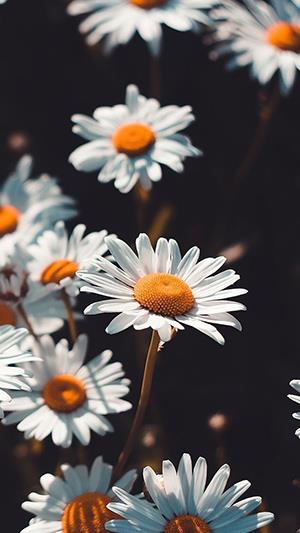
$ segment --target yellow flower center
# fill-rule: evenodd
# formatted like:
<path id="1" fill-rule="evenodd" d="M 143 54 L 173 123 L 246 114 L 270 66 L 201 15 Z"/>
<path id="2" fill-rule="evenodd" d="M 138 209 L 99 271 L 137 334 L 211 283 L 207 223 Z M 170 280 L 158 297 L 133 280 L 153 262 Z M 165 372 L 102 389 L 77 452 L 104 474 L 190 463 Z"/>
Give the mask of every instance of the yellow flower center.
<path id="1" fill-rule="evenodd" d="M 292 24 L 284 21 L 280 21 L 270 26 L 267 31 L 266 38 L 267 42 L 272 45 L 282 50 L 292 51 L 296 52 L 300 52 L 300 25 L 296 24 Z"/>
<path id="2" fill-rule="evenodd" d="M 68 503 L 64 510 L 62 517 L 62 533 L 106 533 L 105 524 L 108 521 L 114 518 L 120 518 L 120 517 L 105 507 L 112 500 L 107 495 L 95 492 L 88 492 L 76 497 Z"/>
<path id="3" fill-rule="evenodd" d="M 69 413 L 74 411 L 83 405 L 86 399 L 86 391 L 83 382 L 73 375 L 63 374 L 55 376 L 48 381 L 44 387 L 43 392 L 43 397 L 49 408 L 55 411 L 65 413 Z"/>
<path id="4" fill-rule="evenodd" d="M 49 283 L 58 283 L 62 280 L 67 277 L 74 278 L 79 266 L 76 262 L 66 259 L 61 259 L 53 262 L 48 265 L 43 271 L 41 275 L 41 282 L 45 285 Z"/>
<path id="5" fill-rule="evenodd" d="M 154 133 L 150 127 L 144 124 L 136 123 L 132 123 L 130 124 L 126 124 L 118 128 L 113 135 L 112 140 L 114 147 L 120 153 L 124 153 L 130 157 L 135 157 L 144 154 L 155 142 L 156 138 Z"/>
<path id="6" fill-rule="evenodd" d="M 11 233 L 16 230 L 19 221 L 20 215 L 19 211 L 14 206 L 10 205 L 4 205 L 0 207 L 0 237 L 2 237 L 6 234 Z"/>
<path id="7" fill-rule="evenodd" d="M 144 9 L 149 9 L 165 4 L 167 0 L 129 0 L 130 3 Z"/>
<path id="8" fill-rule="evenodd" d="M 172 317 L 184 314 L 191 310 L 194 304 L 194 296 L 189 286 L 181 279 L 176 276 L 166 273 L 153 273 L 145 276 L 138 280 L 134 288 L 134 296 L 141 306 L 156 314 Z"/>
<path id="9" fill-rule="evenodd" d="M 211 533 L 211 531 L 206 522 L 205 522 L 196 516 L 188 515 L 183 515 L 175 518 L 168 522 L 164 529 L 164 533 Z"/>
<path id="10" fill-rule="evenodd" d="M 9 306 L 3 303 L 0 303 L 0 326 L 5 325 L 11 325 L 16 326 L 17 322 L 17 319 L 15 311 Z"/>

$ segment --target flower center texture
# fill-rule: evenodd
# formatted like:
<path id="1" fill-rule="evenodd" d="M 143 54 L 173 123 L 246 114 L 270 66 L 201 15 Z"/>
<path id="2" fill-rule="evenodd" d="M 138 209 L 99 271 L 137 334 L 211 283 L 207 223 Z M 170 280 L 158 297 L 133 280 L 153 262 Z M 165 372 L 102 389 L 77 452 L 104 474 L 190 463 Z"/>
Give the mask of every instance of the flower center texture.
<path id="1" fill-rule="evenodd" d="M 130 3 L 144 9 L 150 9 L 154 7 L 160 6 L 166 3 L 168 1 L 166 0 L 129 0 Z"/>
<path id="2" fill-rule="evenodd" d="M 0 207 L 0 238 L 6 234 L 11 233 L 15 231 L 18 225 L 20 214 L 18 210 L 14 206 L 10 205 L 4 205 Z"/>
<path id="3" fill-rule="evenodd" d="M 269 27 L 266 34 L 267 42 L 272 45 L 282 50 L 292 51 L 296 52 L 300 52 L 300 25 L 288 23 L 283 21 L 281 21 Z"/>
<path id="4" fill-rule="evenodd" d="M 64 510 L 62 517 L 62 529 L 63 533 L 106 533 L 105 524 L 108 521 L 114 518 L 121 518 L 105 507 L 112 500 L 106 495 L 95 492 L 88 492 L 76 497 L 68 503 Z"/>
<path id="5" fill-rule="evenodd" d="M 154 273 L 145 276 L 138 280 L 134 288 L 134 297 L 141 306 L 156 314 L 172 317 L 184 314 L 191 310 L 194 304 L 194 296 L 189 286 L 181 279 L 174 275 L 166 273 Z"/>
<path id="6" fill-rule="evenodd" d="M 0 326 L 5 325 L 11 325 L 16 326 L 17 322 L 17 319 L 15 311 L 9 306 L 3 303 L 0 303 Z"/>
<path id="7" fill-rule="evenodd" d="M 115 148 L 119 153 L 124 153 L 130 157 L 135 157 L 144 154 L 155 142 L 156 138 L 154 133 L 148 125 L 136 123 L 122 125 L 116 130 L 112 138 L 112 141 Z"/>
<path id="8" fill-rule="evenodd" d="M 175 518 L 168 522 L 164 529 L 164 533 L 211 533 L 211 531 L 206 522 L 205 522 L 196 516 L 188 515 L 183 515 Z"/>
<path id="9" fill-rule="evenodd" d="M 41 282 L 45 285 L 49 283 L 58 283 L 62 280 L 67 277 L 74 278 L 79 266 L 76 262 L 66 259 L 59 259 L 49 264 L 43 271 L 41 275 Z"/>
<path id="10" fill-rule="evenodd" d="M 85 387 L 81 380 L 72 375 L 64 374 L 54 376 L 44 385 L 43 394 L 44 399 L 49 408 L 57 412 L 69 413 L 74 411 L 83 405 L 86 399 L 86 392 Z"/>

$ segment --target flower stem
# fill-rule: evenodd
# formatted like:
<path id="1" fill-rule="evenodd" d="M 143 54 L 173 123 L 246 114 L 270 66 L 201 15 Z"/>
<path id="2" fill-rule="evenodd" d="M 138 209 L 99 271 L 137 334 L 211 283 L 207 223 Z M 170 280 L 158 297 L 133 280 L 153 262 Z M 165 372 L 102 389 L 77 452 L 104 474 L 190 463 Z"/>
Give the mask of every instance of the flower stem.
<path id="1" fill-rule="evenodd" d="M 38 338 L 34 331 L 26 312 L 22 304 L 20 303 L 18 303 L 17 308 L 17 310 L 24 323 L 30 334 L 31 335 L 38 341 Z"/>
<path id="2" fill-rule="evenodd" d="M 61 294 L 61 298 L 64 304 L 66 310 L 69 329 L 70 334 L 73 344 L 76 342 L 78 335 L 72 307 L 69 296 L 65 290 L 66 289 L 62 289 Z"/>
<path id="3" fill-rule="evenodd" d="M 139 433 L 140 428 L 143 421 L 146 409 L 149 401 L 153 378 L 155 366 L 157 360 L 157 356 L 159 352 L 159 347 L 160 339 L 157 331 L 153 330 L 151 339 L 148 350 L 144 371 L 139 401 L 135 416 L 125 445 L 118 459 L 113 475 L 113 481 L 116 481 L 121 475 L 131 453 Z"/>

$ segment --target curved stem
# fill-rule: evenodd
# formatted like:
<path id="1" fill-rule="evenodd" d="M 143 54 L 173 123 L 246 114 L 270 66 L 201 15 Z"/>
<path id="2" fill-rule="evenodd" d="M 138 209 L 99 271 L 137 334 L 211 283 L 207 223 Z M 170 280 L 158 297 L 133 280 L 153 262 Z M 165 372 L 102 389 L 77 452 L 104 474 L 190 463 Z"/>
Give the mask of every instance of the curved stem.
<path id="1" fill-rule="evenodd" d="M 69 296 L 65 290 L 66 289 L 62 289 L 61 294 L 61 298 L 64 304 L 66 310 L 68 323 L 70 334 L 73 344 L 76 342 L 78 335 L 72 307 Z"/>
<path id="2" fill-rule="evenodd" d="M 113 475 L 113 481 L 116 481 L 121 475 L 133 448 L 137 437 L 138 437 L 139 431 L 144 418 L 145 412 L 149 401 L 155 366 L 159 349 L 160 338 L 157 331 L 153 330 L 151 339 L 148 350 L 144 371 L 139 401 L 135 416 L 125 445 L 118 459 Z"/>
<path id="3" fill-rule="evenodd" d="M 26 312 L 22 304 L 20 303 L 18 303 L 17 308 L 17 310 L 24 323 L 30 334 L 31 335 L 38 341 L 39 340 L 33 329 Z"/>

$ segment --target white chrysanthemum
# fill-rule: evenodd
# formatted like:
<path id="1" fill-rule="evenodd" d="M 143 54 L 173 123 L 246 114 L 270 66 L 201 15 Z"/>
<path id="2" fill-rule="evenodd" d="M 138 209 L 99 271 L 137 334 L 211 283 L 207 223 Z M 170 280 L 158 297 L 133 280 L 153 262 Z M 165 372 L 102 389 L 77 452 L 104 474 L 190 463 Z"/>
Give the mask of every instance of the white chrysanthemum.
<path id="1" fill-rule="evenodd" d="M 229 465 L 225 465 L 220 468 L 206 488 L 207 467 L 205 459 L 200 456 L 193 469 L 190 455 L 184 453 L 179 464 L 178 472 L 170 461 L 163 461 L 162 476 L 156 475 L 150 466 L 144 469 L 144 480 L 147 491 L 154 502 L 155 506 L 147 501 L 143 501 L 119 488 L 113 488 L 114 492 L 123 503 L 108 503 L 108 508 L 126 520 L 112 520 L 106 524 L 106 529 L 120 533 L 135 533 L 139 532 L 158 533 L 248 533 L 269 523 L 275 518 L 272 513 L 264 512 L 248 515 L 261 504 L 261 497 L 251 497 L 236 503 L 238 499 L 250 486 L 249 481 L 240 481 L 224 492 L 230 473 Z"/>
<path id="2" fill-rule="evenodd" d="M 227 65 L 228 69 L 234 69 L 247 65 L 251 65 L 251 73 L 262 85 L 270 81 L 277 70 L 280 78 L 280 89 L 283 94 L 288 94 L 293 87 L 296 73 L 300 68 L 300 6 L 295 4 L 294 0 L 270 0 L 270 5 L 261 0 L 244 0 L 244 6 L 232 0 L 222 0 L 221 7 L 216 9 L 211 12 L 212 19 L 216 22 L 214 55 L 218 57 L 228 55 Z"/>
<path id="3" fill-rule="evenodd" d="M 76 169 L 88 172 L 102 169 L 98 176 L 100 182 L 107 182 L 115 180 L 115 186 L 123 193 L 129 192 L 139 180 L 144 189 L 150 189 L 153 182 L 159 181 L 162 176 L 161 164 L 165 165 L 177 172 L 182 172 L 184 168 L 183 162 L 187 156 L 198 156 L 202 153 L 193 146 L 187 137 L 178 133 L 194 121 L 191 106 L 180 107 L 175 105 L 166 106 L 161 108 L 159 102 L 154 99 L 147 99 L 139 93 L 138 87 L 129 84 L 126 91 L 126 104 L 110 107 L 100 107 L 95 110 L 93 118 L 83 115 L 75 115 L 71 118 L 75 124 L 73 131 L 78 134 L 89 142 L 75 149 L 68 159 Z"/>
<path id="4" fill-rule="evenodd" d="M 4 241 L 5 247 L 8 251 L 12 252 L 16 243 L 24 247 L 35 239 L 38 234 L 45 229 L 58 220 L 63 219 L 68 219 L 74 216 L 77 212 L 74 206 L 74 200 L 67 196 L 63 195 L 61 189 L 57 184 L 55 179 L 44 174 L 37 179 L 29 179 L 32 165 L 32 158 L 28 156 L 22 157 L 13 174 L 9 176 L 0 190 L 0 232 L 1 242 Z"/>
<path id="5" fill-rule="evenodd" d="M 142 39 L 146 41 L 152 54 L 156 55 L 160 53 L 162 36 L 162 23 L 175 30 L 183 32 L 190 31 L 198 31 L 201 24 L 206 24 L 210 21 L 203 11 L 215 4 L 216 0 L 73 0 L 68 7 L 69 14 L 76 15 L 91 13 L 80 25 L 80 31 L 87 35 L 88 44 L 93 45 L 106 36 L 105 51 L 109 52 L 118 45 L 127 43 L 137 32 Z"/>
<path id="6" fill-rule="evenodd" d="M 64 304 L 53 292 L 49 286 L 44 286 L 30 279 L 28 271 L 28 254 L 16 244 L 12 253 L 8 252 L 5 245 L 5 241 L 0 239 L 0 325 L 9 324 L 15 326 L 23 326 L 27 327 L 26 318 L 32 327 L 35 334 L 39 335 L 56 331 L 62 327 L 66 316 L 66 312 Z"/>
<path id="7" fill-rule="evenodd" d="M 31 520 L 29 526 L 23 529 L 21 533 L 105 533 L 104 524 L 115 515 L 106 508 L 107 504 L 115 499 L 114 493 L 110 489 L 113 466 L 104 462 L 101 455 L 94 460 L 90 470 L 84 465 L 79 465 L 75 467 L 66 464 L 61 466 L 63 478 L 49 474 L 45 474 L 39 479 L 45 494 L 29 493 L 29 500 L 22 504 L 23 509 L 38 517 Z M 130 491 L 136 479 L 136 471 L 132 469 L 115 482 L 116 486 Z"/>
<path id="8" fill-rule="evenodd" d="M 295 379 L 290 382 L 290 386 L 292 386 L 299 394 L 300 392 L 300 380 Z M 288 396 L 290 399 L 298 404 L 300 404 L 300 395 L 289 394 Z M 300 412 L 296 412 L 294 413 L 293 414 L 293 418 L 297 419 L 295 420 L 300 420 Z M 296 430 L 295 433 L 298 438 L 300 438 L 300 428 Z"/>
<path id="9" fill-rule="evenodd" d="M 64 224 L 61 220 L 55 226 L 53 230 L 48 230 L 38 237 L 36 243 L 29 246 L 28 251 L 32 258 L 28 264 L 28 269 L 33 280 L 53 290 L 58 290 L 65 289 L 70 296 L 75 296 L 79 293 L 79 288 L 82 284 L 76 276 L 76 271 L 83 266 L 85 260 L 93 257 L 96 252 L 101 255 L 107 253 L 107 248 L 104 239 L 107 235 L 107 230 L 96 232 L 83 236 L 87 227 L 83 224 L 78 224 L 69 237 Z"/>
<path id="10" fill-rule="evenodd" d="M 26 391 L 30 391 L 30 387 L 25 380 L 27 375 L 24 369 L 15 365 L 30 361 L 37 361 L 37 358 L 29 352 L 25 351 L 19 347 L 20 342 L 28 335 L 28 330 L 21 328 L 16 329 L 11 326 L 0 326 L 0 402 L 11 402 L 12 393 L 7 391 L 17 390 Z M 3 418 L 3 411 L 0 406 L 0 417 Z"/>
<path id="11" fill-rule="evenodd" d="M 107 327 L 107 333 L 113 334 L 132 326 L 138 330 L 150 327 L 157 331 L 163 341 L 171 340 L 172 328 L 183 329 L 185 325 L 193 327 L 211 337 L 222 345 L 225 340 L 213 324 L 231 326 L 241 330 L 241 323 L 228 312 L 244 310 L 245 306 L 240 303 L 227 300 L 227 298 L 247 293 L 244 289 L 227 289 L 241 277 L 232 269 L 213 275 L 225 262 L 225 257 L 208 258 L 198 262 L 200 251 L 198 247 L 193 247 L 182 257 L 176 240 L 159 238 L 154 252 L 147 234 L 140 234 L 136 241 L 137 256 L 125 242 L 114 237 L 106 238 L 107 246 L 119 267 L 106 259 L 101 257 L 91 261 L 91 265 L 105 272 L 78 271 L 78 276 L 91 285 L 82 287 L 82 291 L 89 292 L 113 298 L 113 300 L 97 301 L 86 308 L 85 314 L 96 314 L 109 312 L 120 313 Z"/>
<path id="12" fill-rule="evenodd" d="M 3 423 L 8 424 L 18 423 L 18 429 L 25 432 L 25 439 L 34 437 L 38 440 L 42 440 L 51 434 L 54 444 L 65 447 L 70 447 L 73 433 L 83 445 L 88 445 L 90 441 L 90 429 L 101 435 L 113 431 L 113 427 L 104 415 L 123 412 L 131 408 L 131 404 L 121 398 L 129 392 L 129 381 L 125 378 L 121 363 L 108 364 L 113 352 L 106 350 L 83 366 L 87 347 L 87 339 L 86 335 L 81 335 L 70 351 L 67 342 L 64 338 L 56 346 L 50 336 L 42 336 L 38 342 L 31 340 L 33 353 L 41 358 L 41 362 L 35 363 L 34 368 L 29 362 L 25 367 L 28 372 L 32 370 L 33 378 L 27 379 L 32 391 L 25 394 L 21 392 L 13 393 L 11 403 L 2 405 L 4 410 L 14 411 L 5 418 Z"/>

